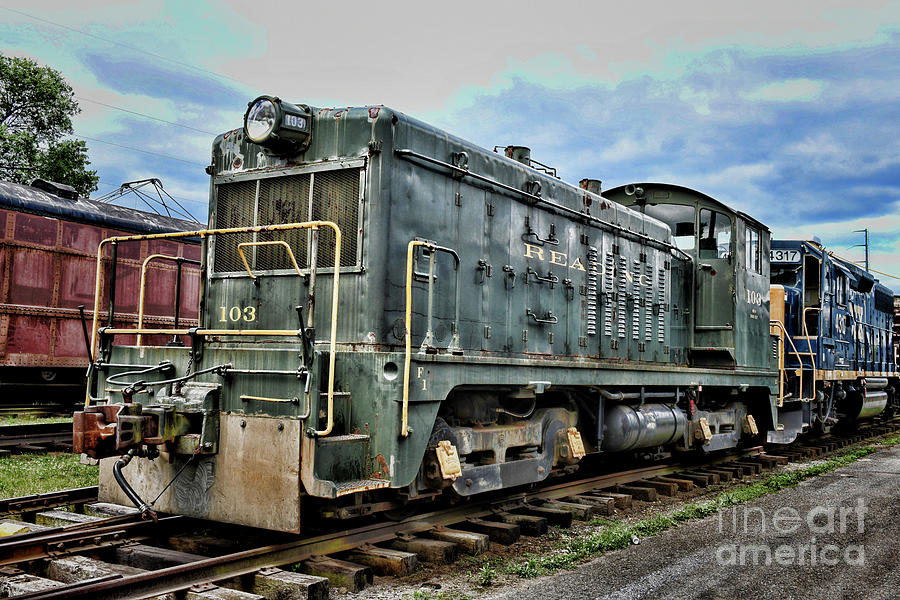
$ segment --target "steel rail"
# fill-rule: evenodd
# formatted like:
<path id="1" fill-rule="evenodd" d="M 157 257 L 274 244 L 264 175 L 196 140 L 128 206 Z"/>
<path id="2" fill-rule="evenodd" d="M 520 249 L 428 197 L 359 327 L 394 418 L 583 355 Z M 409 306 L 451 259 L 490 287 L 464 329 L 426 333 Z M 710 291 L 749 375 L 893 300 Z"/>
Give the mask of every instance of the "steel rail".
<path id="1" fill-rule="evenodd" d="M 122 517 L 114 517 L 96 522 L 49 530 L 43 530 L 12 536 L 0 543 L 0 566 L 49 558 L 56 556 L 93 550 L 123 544 L 129 541 L 151 538 L 176 525 L 182 525 L 186 517 L 176 516 L 160 518 L 157 522 L 136 520 L 140 516 L 136 514 Z"/>
<path id="2" fill-rule="evenodd" d="M 690 467 L 683 464 L 646 467 L 557 484 L 539 490 L 519 492 L 499 498 L 410 517 L 402 521 L 379 523 L 350 530 L 340 531 L 277 545 L 267 546 L 121 578 L 88 585 L 79 584 L 54 588 L 35 596 L 33 600 L 58 600 L 72 598 L 90 598 L 100 600 L 115 600 L 138 599 L 176 592 L 197 585 L 207 584 L 253 573 L 263 568 L 295 563 L 317 555 L 325 555 L 352 549 L 361 545 L 387 541 L 401 534 L 413 534 L 441 526 L 446 526 L 508 510 L 538 500 L 553 500 L 585 492 L 600 487 L 608 487 L 678 472 Z M 707 465 L 736 460 L 745 456 L 759 454 L 762 447 L 755 447 L 740 452 L 701 463 Z"/>
<path id="3" fill-rule="evenodd" d="M 88 487 L 31 495 L 0 500 L 0 517 L 53 508 L 96 501 L 98 496 L 98 486 Z"/>
<path id="4" fill-rule="evenodd" d="M 13 425 L 0 427 L 0 448 L 13 448 L 27 445 L 72 445 L 72 423 L 47 423 L 45 424 L 35 424 Z"/>
<path id="5" fill-rule="evenodd" d="M 327 555 L 363 545 L 390 540 L 399 534 L 412 534 L 440 526 L 450 525 L 522 506 L 537 500 L 553 500 L 590 491 L 690 469 L 730 462 L 748 456 L 761 454 L 763 448 L 758 446 L 693 464 L 666 464 L 601 475 L 575 481 L 558 483 L 538 490 L 517 492 L 500 498 L 482 500 L 476 504 L 460 506 L 411 517 L 399 522 L 378 523 L 350 530 L 334 532 L 282 544 L 263 547 L 116 579 L 81 582 L 34 593 L 28 600 L 52 600 L 68 598 L 137 599 L 185 590 L 191 586 L 212 583 L 255 572 L 263 568 L 292 563 L 318 555 Z M 89 540 L 96 535 L 96 529 L 87 529 L 81 534 Z M 129 524 L 133 528 L 153 526 L 148 521 Z M 900 420 L 894 419 L 884 424 L 898 426 Z M 43 531 L 33 537 L 40 540 Z"/>

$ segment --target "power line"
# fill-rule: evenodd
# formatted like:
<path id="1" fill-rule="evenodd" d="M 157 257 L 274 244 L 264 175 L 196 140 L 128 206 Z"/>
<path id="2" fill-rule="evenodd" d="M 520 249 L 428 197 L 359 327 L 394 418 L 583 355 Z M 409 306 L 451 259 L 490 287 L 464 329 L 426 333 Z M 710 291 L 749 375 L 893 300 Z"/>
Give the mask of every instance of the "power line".
<path id="1" fill-rule="evenodd" d="M 73 137 L 105 144 L 146 154 L 169 159 L 181 162 L 188 164 L 205 168 L 207 165 L 194 162 L 184 159 L 161 153 L 141 149 L 134 147 L 98 139 L 78 134 L 73 136 Z"/>
<path id="2" fill-rule="evenodd" d="M 80 96 L 76 96 L 77 99 L 81 101 L 85 101 L 124 112 L 142 117 L 174 126 L 213 136 L 219 135 L 216 133 L 200 129 L 179 123 L 174 122 L 163 119 L 142 113 L 121 107 L 105 103 Z"/>
<path id="3" fill-rule="evenodd" d="M 207 207 L 202 200 L 189 200 L 173 196 L 167 192 L 165 193 L 174 199 L 174 200 L 186 203 L 195 203 L 200 204 L 201 210 L 209 207 Z M 102 185 L 118 189 L 122 187 L 122 184 L 115 184 L 100 180 L 98 183 Z M 183 209 L 189 214 L 191 219 L 200 222 L 189 209 L 182 206 Z M 123 195 L 116 199 L 120 200 L 126 196 Z"/>
<path id="4" fill-rule="evenodd" d="M 881 275 L 900 280 L 900 276 L 894 275 L 887 273 L 871 268 L 868 269 L 868 270 Z"/>
<path id="5" fill-rule="evenodd" d="M 894 275 L 871 268 L 867 268 L 866 270 L 891 278 L 900 280 L 900 276 Z M 862 261 L 854 261 L 833 252 L 828 252 L 833 256 L 854 264 L 858 264 Z"/>
<path id="6" fill-rule="evenodd" d="M 86 36 L 146 54 L 153 57 L 197 71 L 205 73 L 220 78 L 229 80 L 251 88 L 255 87 L 247 83 L 233 77 L 212 71 L 203 68 L 147 51 L 141 48 L 113 40 L 79 29 L 68 26 L 21 11 L 5 7 L 0 7 L 4 10 L 30 18 L 34 20 L 50 24 L 60 28 L 79 33 Z"/>

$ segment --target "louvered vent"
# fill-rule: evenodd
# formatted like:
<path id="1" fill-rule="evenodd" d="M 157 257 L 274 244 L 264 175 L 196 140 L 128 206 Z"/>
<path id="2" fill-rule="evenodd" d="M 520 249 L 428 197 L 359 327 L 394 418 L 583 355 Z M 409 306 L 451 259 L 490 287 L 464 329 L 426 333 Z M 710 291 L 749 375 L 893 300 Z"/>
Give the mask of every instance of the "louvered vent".
<path id="1" fill-rule="evenodd" d="M 216 228 L 247 227 L 319 220 L 336 222 L 342 233 L 341 266 L 355 266 L 357 262 L 357 246 L 359 223 L 359 199 L 360 169 L 352 168 L 233 183 L 220 184 L 217 189 Z M 286 241 L 301 269 L 309 266 L 310 231 L 298 229 L 271 232 L 231 234 L 215 236 L 215 272 L 237 272 L 245 270 L 238 251 L 238 243 L 256 241 Z M 243 250 L 253 271 L 293 269 L 287 252 L 283 246 L 252 246 Z M 330 228 L 321 228 L 319 235 L 317 266 L 326 269 L 334 264 L 334 235 Z"/>

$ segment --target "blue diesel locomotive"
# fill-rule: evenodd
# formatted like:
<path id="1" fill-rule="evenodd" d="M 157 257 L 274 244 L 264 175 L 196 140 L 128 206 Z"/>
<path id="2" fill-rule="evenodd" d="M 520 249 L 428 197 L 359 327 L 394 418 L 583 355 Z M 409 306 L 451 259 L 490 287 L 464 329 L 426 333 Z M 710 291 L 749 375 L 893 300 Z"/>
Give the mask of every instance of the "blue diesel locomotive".
<path id="1" fill-rule="evenodd" d="M 803 398 L 802 425 L 824 431 L 837 422 L 853 423 L 858 420 L 896 411 L 898 402 L 897 366 L 894 362 L 892 347 L 893 293 L 861 267 L 836 256 L 816 241 L 773 240 L 771 246 L 771 314 L 773 333 L 778 337 L 779 395 L 781 401 Z"/>

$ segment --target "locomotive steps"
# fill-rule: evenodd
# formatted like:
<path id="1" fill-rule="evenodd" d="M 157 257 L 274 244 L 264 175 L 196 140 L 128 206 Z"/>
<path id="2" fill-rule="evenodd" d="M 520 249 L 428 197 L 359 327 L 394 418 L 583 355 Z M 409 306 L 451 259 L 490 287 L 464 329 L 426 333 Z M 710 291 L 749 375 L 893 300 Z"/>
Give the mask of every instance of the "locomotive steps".
<path id="1" fill-rule="evenodd" d="M 432 570 L 417 567 L 445 564 L 466 556 L 490 557 L 508 546 L 512 552 L 546 543 L 549 527 L 587 527 L 586 522 L 619 524 L 629 533 L 628 523 L 644 512 L 658 512 L 674 502 L 721 491 L 726 483 L 753 477 L 791 461 L 819 457 L 846 445 L 899 430 L 896 420 L 848 438 L 833 437 L 797 444 L 771 455 L 758 451 L 691 468 L 667 466 L 653 467 L 550 486 L 538 491 L 514 494 L 501 501 L 465 506 L 413 517 L 398 523 L 382 523 L 301 540 L 275 535 L 276 545 L 260 546 L 273 541 L 273 534 L 230 530 L 218 537 L 199 530 L 210 527 L 184 518 L 169 518 L 156 525 L 108 516 L 108 507 L 89 505 L 85 514 L 42 509 L 40 501 L 3 503 L 45 527 L 73 523 L 64 529 L 42 529 L 0 544 L 0 595 L 33 594 L 28 598 L 123 597 L 152 596 L 190 588 L 187 598 L 326 598 L 330 587 L 358 591 L 373 581 L 373 575 L 427 576 Z M 524 575 L 545 564 L 530 559 L 506 566 L 508 572 Z M 703 505 L 691 504 L 674 514 L 704 516 Z M 263 568 L 275 564 L 292 564 L 300 573 Z M 71 499 L 79 504 L 90 498 L 90 488 Z M 3 527 L 25 527 L 22 521 L 4 520 Z M 470 564 L 493 564 L 481 558 L 466 558 Z M 44 495 L 45 504 L 64 503 L 64 498 L 51 499 Z M 634 529 L 640 538 L 646 529 Z"/>

